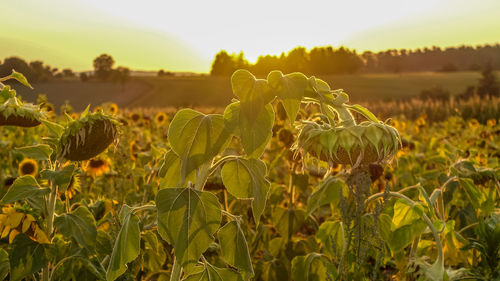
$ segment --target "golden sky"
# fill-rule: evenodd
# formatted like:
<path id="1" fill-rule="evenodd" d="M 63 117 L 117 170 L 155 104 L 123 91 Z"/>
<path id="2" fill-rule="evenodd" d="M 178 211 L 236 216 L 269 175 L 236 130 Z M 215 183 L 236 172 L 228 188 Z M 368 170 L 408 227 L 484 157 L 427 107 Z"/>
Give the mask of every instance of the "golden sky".
<path id="1" fill-rule="evenodd" d="M 278 54 L 300 45 L 309 48 L 316 46 L 331 45 L 335 47 L 342 45 L 362 51 L 395 48 L 415 49 L 420 47 L 469 45 L 500 43 L 500 0 L 376 0 L 301 0 L 255 0 L 251 1 L 229 0 L 175 0 L 24 0 L 14 1 L 0 0 L 0 59 L 14 55 L 30 60 L 38 59 L 58 68 L 68 67 L 78 71 L 92 69 L 92 59 L 102 53 L 112 54 L 117 64 L 140 70 L 159 70 L 208 72 L 215 54 L 222 49 L 232 52 L 243 51 L 250 61 L 254 61 L 260 54 Z"/>

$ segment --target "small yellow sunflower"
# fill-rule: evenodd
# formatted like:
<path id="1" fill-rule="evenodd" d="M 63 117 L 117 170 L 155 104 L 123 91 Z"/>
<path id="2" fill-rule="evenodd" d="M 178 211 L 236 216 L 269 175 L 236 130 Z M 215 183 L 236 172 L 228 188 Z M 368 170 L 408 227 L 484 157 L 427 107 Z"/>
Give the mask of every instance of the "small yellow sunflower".
<path id="1" fill-rule="evenodd" d="M 18 167 L 18 171 L 19 175 L 23 176 L 26 175 L 30 175 L 34 176 L 37 174 L 38 170 L 38 166 L 36 161 L 30 158 L 26 158 L 20 163 Z"/>
<path id="2" fill-rule="evenodd" d="M 468 124 L 470 128 L 476 128 L 480 126 L 480 125 L 477 119 L 473 118 L 470 120 L 469 120 Z"/>
<path id="3" fill-rule="evenodd" d="M 104 158 L 96 157 L 85 162 L 82 166 L 84 171 L 85 171 L 89 174 L 95 176 L 99 176 L 110 171 L 110 163 L 108 159 Z"/>
<path id="4" fill-rule="evenodd" d="M 493 127 L 497 124 L 497 120 L 495 119 L 491 119 L 487 120 L 487 125 L 491 127 Z"/>
<path id="5" fill-rule="evenodd" d="M 27 214 L 22 212 L 18 212 L 12 205 L 8 205 L 3 207 L 0 216 L 0 237 L 3 238 L 8 237 L 10 244 L 19 233 L 25 233 L 33 239 L 41 243 L 49 243 L 47 236 L 40 228 L 37 223 L 35 218 L 31 214 Z"/>
<path id="6" fill-rule="evenodd" d="M 140 151 L 140 147 L 137 140 L 133 140 L 130 144 L 129 146 L 130 156 L 132 160 L 136 160 L 138 156 L 138 152 Z"/>
<path id="7" fill-rule="evenodd" d="M 118 105 L 114 103 L 110 103 L 112 104 L 109 104 L 108 109 L 110 113 L 114 115 L 118 113 Z"/>
<path id="8" fill-rule="evenodd" d="M 74 120 L 75 120 L 79 119 L 79 115 L 76 113 L 71 113 L 70 117 Z"/>
<path id="9" fill-rule="evenodd" d="M 135 112 L 131 112 L 129 115 L 130 120 L 135 123 L 137 122 L 141 119 L 141 115 L 139 113 Z"/>
<path id="10" fill-rule="evenodd" d="M 102 112 L 103 110 L 104 109 L 100 106 L 96 106 L 98 107 L 95 107 L 93 111 L 97 113 L 98 112 Z"/>
<path id="11" fill-rule="evenodd" d="M 155 119 L 154 119 L 157 126 L 161 126 L 165 124 L 167 120 L 167 115 L 165 113 L 161 112 L 160 112 L 156 114 Z"/>

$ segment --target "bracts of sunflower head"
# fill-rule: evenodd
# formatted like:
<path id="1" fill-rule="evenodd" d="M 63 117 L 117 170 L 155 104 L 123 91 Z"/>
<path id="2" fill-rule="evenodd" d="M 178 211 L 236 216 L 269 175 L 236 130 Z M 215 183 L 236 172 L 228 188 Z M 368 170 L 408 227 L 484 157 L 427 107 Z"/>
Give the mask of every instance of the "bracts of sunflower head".
<path id="1" fill-rule="evenodd" d="M 116 140 L 118 122 L 110 116 L 100 111 L 99 112 L 91 113 L 85 111 L 78 120 L 70 121 L 60 139 L 60 150 L 57 157 L 73 161 L 82 161 L 91 159 L 101 153 L 111 144 Z"/>
<path id="2" fill-rule="evenodd" d="M 353 126 L 345 127 L 334 127 L 328 124 L 320 124 L 316 122 L 305 121 L 299 127 L 300 133 L 293 147 L 298 152 L 307 153 L 314 157 L 332 164 L 348 164 L 353 166 L 362 165 L 373 163 L 381 163 L 390 161 L 397 153 L 399 141 L 399 135 L 396 129 L 382 122 L 377 123 L 370 121 L 362 122 Z"/>

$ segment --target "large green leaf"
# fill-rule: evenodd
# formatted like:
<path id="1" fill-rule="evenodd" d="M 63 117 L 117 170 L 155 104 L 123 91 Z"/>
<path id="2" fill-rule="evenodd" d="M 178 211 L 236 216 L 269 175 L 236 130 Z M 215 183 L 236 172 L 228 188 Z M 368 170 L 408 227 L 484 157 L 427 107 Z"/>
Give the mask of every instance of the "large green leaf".
<path id="1" fill-rule="evenodd" d="M 272 129 L 274 125 L 275 115 L 273 108 L 269 103 L 261 108 L 254 110 L 250 116 L 243 114 L 240 102 L 236 102 L 227 107 L 224 113 L 224 118 L 227 126 L 233 133 L 237 133 L 241 140 L 241 143 L 247 155 L 253 158 L 259 158 L 263 153 L 268 143 L 272 137 Z"/>
<path id="2" fill-rule="evenodd" d="M 412 208 L 405 200 L 399 199 L 401 200 L 396 201 L 393 208 L 394 208 L 394 213 L 392 223 L 393 221 L 394 227 L 394 228 L 398 228 L 405 225 L 409 225 L 416 221 L 417 220 L 421 220 L 420 214 L 415 210 L 416 207 Z"/>
<path id="3" fill-rule="evenodd" d="M 48 263 L 49 260 L 50 244 L 40 244 L 34 241 L 24 234 L 18 234 L 14 239 L 11 245 L 11 248 L 9 252 L 10 270 L 10 280 L 15 281 L 20 280 L 29 275 L 37 272 Z"/>
<path id="4" fill-rule="evenodd" d="M 304 211 L 299 209 L 287 209 L 280 207 L 276 207 L 272 213 L 272 220 L 274 225 L 278 232 L 283 238 L 285 241 L 289 241 L 294 233 L 296 233 L 300 228 L 305 220 L 305 215 L 306 215 Z"/>
<path id="5" fill-rule="evenodd" d="M 186 178 L 181 186 L 181 162 L 179 157 L 171 150 L 165 154 L 164 159 L 161 165 L 159 173 L 160 181 L 160 188 L 171 187 L 186 186 L 188 181 L 194 182 L 196 179 L 196 171 L 193 171 L 185 177 Z"/>
<path id="6" fill-rule="evenodd" d="M 296 72 L 285 75 L 280 71 L 273 71 L 268 74 L 267 80 L 271 88 L 281 100 L 286 112 L 289 119 L 292 123 L 295 121 L 298 112 L 306 89 L 308 85 L 308 78 L 304 74 Z"/>
<path id="7" fill-rule="evenodd" d="M 217 231 L 221 222 L 221 208 L 216 196 L 209 192 L 200 191 L 189 188 L 169 188 L 160 190 L 157 194 L 156 201 L 158 212 L 158 231 L 162 238 L 173 246 L 175 255 L 178 261 L 185 271 L 190 272 L 199 259 L 202 254 L 214 240 L 213 234 Z"/>
<path id="8" fill-rule="evenodd" d="M 51 155 L 53 151 L 51 147 L 49 145 L 43 144 L 38 144 L 38 145 L 16 148 L 16 150 L 23 154 L 25 156 L 32 159 L 42 161 L 49 160 Z"/>
<path id="9" fill-rule="evenodd" d="M 96 223 L 94 218 L 92 214 L 85 206 L 80 206 L 71 213 L 63 214 L 55 218 L 54 225 L 64 236 L 68 237 L 72 237 L 82 246 L 89 249 L 94 249 L 97 237 L 97 232 Z"/>
<path id="10" fill-rule="evenodd" d="M 474 208 L 478 209 L 481 207 L 481 203 L 484 201 L 481 193 L 471 178 L 458 178 L 459 182 L 470 202 Z"/>
<path id="11" fill-rule="evenodd" d="M 240 69 L 234 72 L 231 78 L 231 83 L 233 92 L 239 99 L 243 105 L 244 111 L 249 110 L 245 112 L 250 114 L 252 110 L 261 108 L 273 100 L 275 96 L 271 92 L 267 81 L 263 79 L 256 79 L 254 75 L 249 72 L 250 71 Z"/>
<path id="12" fill-rule="evenodd" d="M 42 170 L 40 173 L 43 178 L 50 180 L 54 183 L 63 191 L 65 191 L 70 183 L 73 176 L 74 170 L 75 172 L 76 167 L 74 164 L 70 164 L 65 166 L 60 170 L 55 171 L 51 170 Z"/>
<path id="13" fill-rule="evenodd" d="M 219 230 L 217 235 L 220 243 L 221 251 L 223 259 L 232 266 L 236 268 L 242 272 L 246 280 L 254 276 L 254 273 L 246 239 L 242 230 L 238 222 L 236 221 L 231 221 L 226 224 Z"/>
<path id="14" fill-rule="evenodd" d="M 243 281 L 243 279 L 239 273 L 227 268 L 219 268 L 212 265 L 206 263 L 204 268 L 202 271 L 191 274 L 185 277 L 182 281 Z"/>
<path id="15" fill-rule="evenodd" d="M 114 246 L 106 276 L 107 281 L 113 281 L 125 272 L 127 268 L 127 264 L 138 257 L 140 250 L 140 237 L 139 218 L 132 212 L 130 207 L 124 205 L 120 213 L 122 225 Z"/>
<path id="16" fill-rule="evenodd" d="M 6 278 L 9 273 L 9 259 L 8 254 L 4 249 L 0 249 L 0 280 L 5 280 Z"/>
<path id="17" fill-rule="evenodd" d="M 309 215 L 322 205 L 331 204 L 337 205 L 340 199 L 340 196 L 347 194 L 347 186 L 344 182 L 337 178 L 330 177 L 324 180 L 308 199 L 307 206 L 307 215 Z"/>
<path id="18" fill-rule="evenodd" d="M 320 241 L 327 252 L 331 258 L 336 258 L 342 255 L 345 246 L 345 240 L 343 223 L 338 221 L 326 221 L 320 226 L 316 234 L 316 238 Z"/>
<path id="19" fill-rule="evenodd" d="M 224 123 L 224 119 L 222 115 L 214 114 L 207 115 L 190 109 L 181 109 L 174 117 L 170 125 L 168 132 L 168 138 L 173 151 L 178 155 L 181 161 L 181 180 L 184 181 L 189 174 L 207 162 L 211 161 L 218 154 L 223 151 L 229 142 L 231 136 Z"/>
<path id="20" fill-rule="evenodd" d="M 12 203 L 18 200 L 34 199 L 50 193 L 50 189 L 46 188 L 41 188 L 34 177 L 30 175 L 25 175 L 17 178 L 4 196 L 0 201 L 0 204 L 5 204 Z"/>
<path id="21" fill-rule="evenodd" d="M 252 203 L 253 216 L 256 224 L 258 225 L 261 215 L 264 210 L 268 193 L 270 188 L 270 183 L 265 177 L 267 169 L 265 163 L 258 159 L 252 159 L 236 158 L 225 163 L 221 171 L 222 179 L 223 182 L 228 191 L 234 196 L 241 199 L 244 198 L 253 198 Z"/>
<path id="22" fill-rule="evenodd" d="M 311 253 L 306 256 L 296 256 L 292 261 L 292 276 L 294 281 L 313 281 L 334 280 L 333 269 L 333 265 L 329 263 L 327 259 L 322 255 L 318 253 Z"/>
<path id="23" fill-rule="evenodd" d="M 163 246 L 154 232 L 147 232 L 142 236 L 145 242 L 144 257 L 144 265 L 149 271 L 154 272 L 161 270 L 165 262 L 167 256 Z"/>

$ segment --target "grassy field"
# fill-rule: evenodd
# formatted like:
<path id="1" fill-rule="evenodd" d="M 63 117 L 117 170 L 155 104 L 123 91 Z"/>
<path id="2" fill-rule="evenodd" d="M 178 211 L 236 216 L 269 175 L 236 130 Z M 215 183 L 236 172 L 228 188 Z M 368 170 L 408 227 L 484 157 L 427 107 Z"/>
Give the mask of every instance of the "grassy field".
<path id="1" fill-rule="evenodd" d="M 225 106 L 233 99 L 229 77 L 212 77 L 206 76 L 204 77 L 135 77 L 124 86 L 117 84 L 98 82 L 87 82 L 83 83 L 78 80 L 58 80 L 34 85 L 35 90 L 23 89 L 19 92 L 26 100 L 34 101 L 39 93 L 44 93 L 57 108 L 67 100 L 77 109 L 82 109 L 88 104 L 96 105 L 105 102 L 114 102 L 123 107 L 160 107 L 171 106 L 175 107 L 196 106 Z M 481 75 L 476 72 L 436 73 L 374 74 L 334 75 L 320 77 L 328 82 L 334 88 L 342 88 L 349 93 L 353 102 L 395 99 L 416 96 L 423 90 L 438 86 L 448 90 L 453 95 L 462 93 L 468 85 L 476 85 Z"/>

